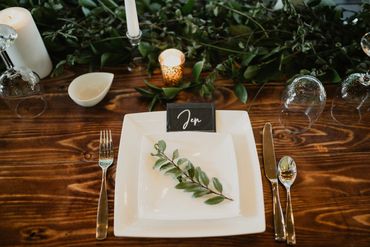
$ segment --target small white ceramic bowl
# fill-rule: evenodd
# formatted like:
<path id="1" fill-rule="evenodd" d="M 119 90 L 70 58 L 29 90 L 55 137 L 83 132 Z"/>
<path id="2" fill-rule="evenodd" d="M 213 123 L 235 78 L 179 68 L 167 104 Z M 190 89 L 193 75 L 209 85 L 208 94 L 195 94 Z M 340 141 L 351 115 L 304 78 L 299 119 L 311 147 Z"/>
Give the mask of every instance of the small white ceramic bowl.
<path id="1" fill-rule="evenodd" d="M 71 99 L 77 104 L 84 107 L 91 107 L 99 103 L 106 95 L 111 87 L 114 76 L 115 75 L 111 73 L 101 72 L 94 72 L 90 73 L 87 73 L 79 76 L 74 79 L 70 84 L 68 88 L 68 93 Z"/>

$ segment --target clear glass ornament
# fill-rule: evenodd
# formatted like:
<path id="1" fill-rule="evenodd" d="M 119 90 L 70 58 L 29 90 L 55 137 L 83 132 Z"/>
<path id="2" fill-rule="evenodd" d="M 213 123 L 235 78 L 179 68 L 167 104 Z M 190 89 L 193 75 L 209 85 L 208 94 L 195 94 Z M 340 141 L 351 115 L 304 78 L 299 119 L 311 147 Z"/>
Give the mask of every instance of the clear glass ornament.
<path id="1" fill-rule="evenodd" d="M 354 73 L 349 75 L 346 79 L 342 81 L 341 86 L 338 90 L 332 102 L 331 113 L 333 119 L 339 123 L 345 125 L 349 125 L 358 124 L 363 122 L 364 118 L 370 110 L 370 101 L 369 97 L 370 93 L 370 69 L 365 73 Z M 360 42 L 362 49 L 366 55 L 370 57 L 370 31 L 362 37 Z"/>
<path id="2" fill-rule="evenodd" d="M 14 110 L 15 114 L 20 118 L 34 118 L 40 116 L 45 111 L 47 104 L 42 94 L 42 89 L 40 84 L 38 75 L 28 68 L 26 67 L 15 67 L 7 54 L 6 49 L 12 45 L 17 38 L 17 32 L 11 27 L 0 23 L 0 55 L 6 67 L 6 71 L 1 74 L 0 79 L 0 96 L 9 107 L 10 109 Z"/>

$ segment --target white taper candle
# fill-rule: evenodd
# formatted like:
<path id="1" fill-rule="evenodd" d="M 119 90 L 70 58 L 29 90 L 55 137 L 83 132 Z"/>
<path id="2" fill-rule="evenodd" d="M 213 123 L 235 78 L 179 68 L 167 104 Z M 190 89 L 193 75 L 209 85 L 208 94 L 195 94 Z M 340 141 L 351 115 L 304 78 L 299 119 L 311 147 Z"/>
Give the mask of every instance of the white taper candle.
<path id="1" fill-rule="evenodd" d="M 133 37 L 137 37 L 140 33 L 140 31 L 137 13 L 135 0 L 125 0 L 125 7 L 126 15 L 127 29 L 129 36 Z"/>

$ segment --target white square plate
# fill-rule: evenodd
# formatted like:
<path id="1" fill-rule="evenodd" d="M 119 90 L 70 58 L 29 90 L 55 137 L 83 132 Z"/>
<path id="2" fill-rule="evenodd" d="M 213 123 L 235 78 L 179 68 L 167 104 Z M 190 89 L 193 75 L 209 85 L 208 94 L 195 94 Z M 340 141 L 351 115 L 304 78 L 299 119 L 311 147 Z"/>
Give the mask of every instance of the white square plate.
<path id="1" fill-rule="evenodd" d="M 265 223 L 263 193 L 259 163 L 253 134 L 247 111 L 216 111 L 216 133 L 192 132 L 174 132 L 166 133 L 166 112 L 137 113 L 125 115 L 120 143 L 116 173 L 114 216 L 114 235 L 119 236 L 144 237 L 203 237 L 258 233 L 265 231 Z M 224 186 L 224 193 L 235 200 L 231 202 L 225 201 L 220 204 L 211 206 L 203 203 L 203 198 L 193 199 L 190 194 L 174 188 L 176 182 L 172 177 L 163 175 L 159 171 L 151 169 L 156 159 L 150 156 L 150 152 L 154 152 L 153 144 L 160 139 L 166 140 L 167 146 L 166 154 L 171 154 L 174 149 L 179 149 L 180 156 L 189 158 L 195 166 L 199 166 L 211 177 L 218 177 Z"/>

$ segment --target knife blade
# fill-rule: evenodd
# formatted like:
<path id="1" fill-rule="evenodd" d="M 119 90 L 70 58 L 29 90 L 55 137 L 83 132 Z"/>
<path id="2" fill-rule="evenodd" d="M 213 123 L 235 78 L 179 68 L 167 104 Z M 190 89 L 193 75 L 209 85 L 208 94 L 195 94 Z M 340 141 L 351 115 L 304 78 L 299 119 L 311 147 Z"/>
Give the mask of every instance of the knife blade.
<path id="1" fill-rule="evenodd" d="M 283 215 L 279 196 L 276 161 L 273 140 L 272 131 L 272 127 L 271 123 L 266 123 L 263 129 L 263 155 L 265 175 L 271 184 L 273 196 L 273 210 L 274 228 L 275 232 L 274 237 L 276 241 L 286 241 L 286 230 L 285 221 Z"/>

